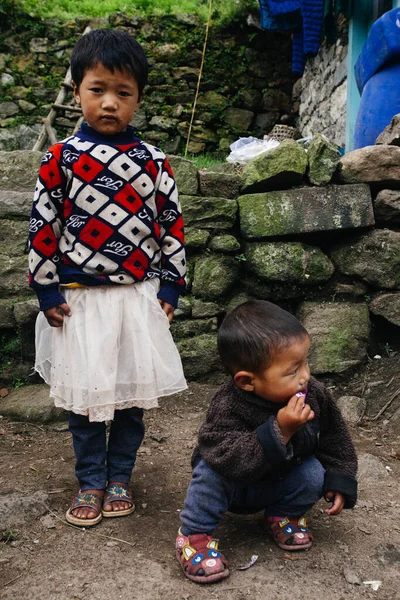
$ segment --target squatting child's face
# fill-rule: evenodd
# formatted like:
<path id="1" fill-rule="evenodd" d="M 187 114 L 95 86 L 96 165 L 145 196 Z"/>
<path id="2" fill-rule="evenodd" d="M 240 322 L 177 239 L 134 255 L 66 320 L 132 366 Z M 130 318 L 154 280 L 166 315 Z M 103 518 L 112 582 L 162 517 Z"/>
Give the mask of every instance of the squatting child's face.
<path id="1" fill-rule="evenodd" d="M 112 72 L 104 67 L 102 63 L 98 63 L 93 68 L 86 70 L 78 90 L 74 83 L 74 95 L 77 102 L 81 107 L 87 123 L 98 132 L 105 135 L 114 135 L 125 131 L 140 103 L 138 87 L 135 77 L 126 69 L 120 71 L 116 69 Z"/>
<path id="2" fill-rule="evenodd" d="M 254 392 L 260 397 L 266 400 L 280 404 L 286 404 L 292 396 L 299 392 L 306 392 L 307 387 L 310 376 L 310 370 L 308 359 L 310 344 L 310 340 L 307 335 L 302 338 L 293 340 L 287 348 L 275 355 L 272 361 L 265 370 L 254 376 Z"/>

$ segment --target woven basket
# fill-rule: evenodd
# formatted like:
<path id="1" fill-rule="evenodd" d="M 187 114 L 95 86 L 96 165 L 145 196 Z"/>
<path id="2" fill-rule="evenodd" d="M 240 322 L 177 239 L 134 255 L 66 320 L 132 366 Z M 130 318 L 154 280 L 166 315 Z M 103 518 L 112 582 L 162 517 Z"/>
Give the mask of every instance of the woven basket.
<path id="1" fill-rule="evenodd" d="M 294 127 L 283 124 L 276 124 L 268 135 L 272 138 L 278 141 L 281 141 L 285 139 L 292 139 L 296 140 L 301 138 L 300 132 Z"/>

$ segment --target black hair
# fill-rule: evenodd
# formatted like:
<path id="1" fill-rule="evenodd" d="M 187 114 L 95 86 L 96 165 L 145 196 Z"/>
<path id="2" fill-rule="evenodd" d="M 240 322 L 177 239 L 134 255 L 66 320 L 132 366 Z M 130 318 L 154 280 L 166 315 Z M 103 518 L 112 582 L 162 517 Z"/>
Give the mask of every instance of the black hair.
<path id="1" fill-rule="evenodd" d="M 239 305 L 224 318 L 218 333 L 218 348 L 222 363 L 229 373 L 233 375 L 241 370 L 257 373 L 266 368 L 276 354 L 288 347 L 293 340 L 307 337 L 308 333 L 298 319 L 289 312 L 270 302 L 262 300 L 250 300 Z"/>
<path id="2" fill-rule="evenodd" d="M 120 71 L 127 69 L 135 78 L 138 88 L 140 101 L 148 76 L 148 62 L 142 46 L 127 32 L 118 30 L 103 29 L 91 31 L 79 39 L 74 48 L 71 59 L 71 70 L 72 80 L 78 89 L 87 70 L 93 68 L 99 63 L 112 72 L 116 69 Z"/>

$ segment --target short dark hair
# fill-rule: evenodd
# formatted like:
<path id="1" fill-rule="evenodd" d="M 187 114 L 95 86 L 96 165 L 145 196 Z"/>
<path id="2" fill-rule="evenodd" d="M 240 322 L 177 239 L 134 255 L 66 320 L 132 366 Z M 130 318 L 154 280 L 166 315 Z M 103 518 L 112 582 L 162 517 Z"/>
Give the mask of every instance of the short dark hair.
<path id="1" fill-rule="evenodd" d="M 250 300 L 239 305 L 224 318 L 218 333 L 218 348 L 222 363 L 229 373 L 233 375 L 241 370 L 257 373 L 266 368 L 276 354 L 287 348 L 294 339 L 301 339 L 308 336 L 308 332 L 295 316 L 271 302 L 260 300 Z"/>
<path id="2" fill-rule="evenodd" d="M 127 69 L 135 78 L 139 92 L 139 100 L 141 97 L 148 78 L 148 62 L 142 46 L 127 32 L 118 30 L 101 29 L 91 31 L 79 39 L 74 48 L 71 58 L 71 73 L 72 79 L 78 89 L 87 70 L 93 68 L 99 63 L 112 72 L 116 69 L 120 71 Z"/>

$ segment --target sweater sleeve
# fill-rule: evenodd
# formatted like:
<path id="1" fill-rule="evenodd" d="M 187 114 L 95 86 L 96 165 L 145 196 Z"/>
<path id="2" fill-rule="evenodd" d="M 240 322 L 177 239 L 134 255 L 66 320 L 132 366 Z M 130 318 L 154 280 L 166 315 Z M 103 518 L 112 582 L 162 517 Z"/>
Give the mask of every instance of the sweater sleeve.
<path id="1" fill-rule="evenodd" d="M 184 291 L 186 283 L 186 259 L 184 245 L 184 224 L 175 180 L 167 158 L 165 158 L 161 167 L 161 171 L 156 188 L 156 203 L 160 230 L 161 252 L 161 288 L 159 298 L 176 305 L 180 293 Z M 164 296 L 162 290 L 166 288 Z M 172 293 L 175 288 L 175 294 Z"/>
<path id="2" fill-rule="evenodd" d="M 58 291 L 59 279 L 57 271 L 57 264 L 59 260 L 58 251 L 58 242 L 61 236 L 62 210 L 62 203 L 64 198 L 65 182 L 65 177 L 59 161 L 61 146 L 57 145 L 48 150 L 42 160 L 36 187 L 31 213 L 29 232 L 29 284 L 34 290 L 38 297 L 40 307 L 43 311 L 66 301 Z"/>
<path id="3" fill-rule="evenodd" d="M 355 505 L 357 498 L 357 483 L 356 479 L 357 469 L 357 455 L 349 431 L 340 411 L 328 390 L 321 386 L 320 401 L 320 426 L 319 447 L 316 456 L 326 470 L 324 485 L 324 494 L 330 491 L 341 493 L 345 498 L 345 508 L 351 508 Z"/>
<path id="4" fill-rule="evenodd" d="M 272 416 L 258 428 L 247 427 L 243 420 L 235 416 L 225 398 L 222 389 L 215 396 L 208 411 L 206 420 L 200 429 L 199 434 L 198 448 L 203 459 L 216 471 L 235 481 L 253 481 L 259 479 L 290 461 L 293 455 L 291 445 L 285 446 L 276 426 L 276 419 Z"/>

